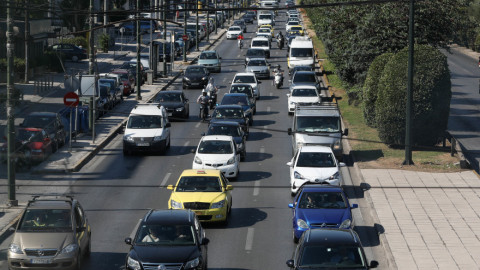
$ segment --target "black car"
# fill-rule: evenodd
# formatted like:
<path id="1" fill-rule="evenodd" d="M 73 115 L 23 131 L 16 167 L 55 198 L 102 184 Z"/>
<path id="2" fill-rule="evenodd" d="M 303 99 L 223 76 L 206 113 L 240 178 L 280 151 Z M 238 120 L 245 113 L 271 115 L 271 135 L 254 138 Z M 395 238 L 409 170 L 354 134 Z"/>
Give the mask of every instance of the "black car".
<path id="1" fill-rule="evenodd" d="M 229 93 L 224 95 L 220 103 L 222 105 L 232 105 L 236 104 L 241 105 L 244 111 L 244 115 L 249 118 L 249 125 L 251 126 L 253 123 L 253 115 L 255 110 L 256 112 L 256 104 L 252 103 L 247 95 L 248 94 L 240 93 Z"/>
<path id="2" fill-rule="evenodd" d="M 310 66 L 295 66 L 294 68 L 289 71 L 289 75 L 291 76 L 296 73 L 294 72 L 301 71 L 312 71 L 313 73 L 314 69 L 314 68 Z"/>
<path id="3" fill-rule="evenodd" d="M 125 266 L 127 270 L 148 269 L 207 269 L 207 246 L 209 239 L 205 237 L 205 232 L 200 223 L 195 213 L 191 210 L 177 210 L 150 210 L 140 221 L 133 239 L 129 237 L 125 239 L 125 243 L 131 246 L 126 258 Z"/>
<path id="4" fill-rule="evenodd" d="M 247 95 L 250 100 L 250 102 L 256 105 L 256 100 L 254 93 L 253 87 L 249 84 L 232 84 L 229 93 L 242 93 L 247 94 Z M 253 114 L 256 114 L 256 106 L 254 108 Z"/>
<path id="5" fill-rule="evenodd" d="M 53 112 L 34 112 L 27 115 L 24 119 L 24 121 L 19 125 L 24 128 L 38 128 L 46 130 L 48 134 L 48 136 L 52 141 L 53 145 L 52 147 L 54 152 L 60 147 L 64 145 L 66 140 L 66 132 L 64 128 L 60 114 Z"/>
<path id="6" fill-rule="evenodd" d="M 82 59 L 87 59 L 87 51 L 84 49 L 72 44 L 55 44 L 50 46 L 46 49 L 49 51 L 54 51 L 52 52 L 60 53 L 64 55 L 66 59 L 70 59 L 75 62 Z"/>
<path id="7" fill-rule="evenodd" d="M 173 91 L 162 91 L 157 94 L 153 100 L 154 103 L 158 103 L 166 109 L 169 118 L 180 118 L 187 119 L 189 116 L 189 104 L 187 99 L 182 91 L 177 91 L 171 90 Z"/>
<path id="8" fill-rule="evenodd" d="M 206 133 L 201 135 L 225 135 L 232 136 L 237 146 L 238 150 L 240 154 L 241 161 L 244 161 L 246 156 L 246 140 L 247 136 L 238 122 L 228 121 L 215 121 L 211 122 Z"/>
<path id="9" fill-rule="evenodd" d="M 255 16 L 251 14 L 247 14 L 249 13 L 245 14 L 243 17 L 243 21 L 244 19 L 245 23 L 248 23 L 253 24 Z"/>
<path id="10" fill-rule="evenodd" d="M 209 80 L 210 74 L 207 68 L 201 65 L 191 65 L 186 68 L 182 82 L 182 87 L 183 89 L 194 88 L 203 88 L 207 85 Z"/>
<path id="11" fill-rule="evenodd" d="M 293 79 L 289 80 L 290 86 L 290 90 L 292 90 L 294 86 L 306 85 L 311 86 L 315 86 L 317 89 L 319 93 L 320 91 L 320 82 L 316 75 L 316 73 L 312 71 L 298 71 L 294 73 L 293 72 L 292 78 Z"/>
<path id="12" fill-rule="evenodd" d="M 356 232 L 350 229 L 331 229 L 319 228 L 307 230 L 303 233 L 292 259 L 286 262 L 288 267 L 295 270 L 306 269 L 340 269 L 344 268 L 353 269 L 368 269 L 378 267 L 378 262 L 373 260 L 368 264 L 360 239 Z"/>
<path id="13" fill-rule="evenodd" d="M 131 71 L 135 78 L 137 78 L 136 73 L 137 75 L 137 68 L 136 66 L 137 62 L 135 61 L 126 61 L 118 68 L 121 69 L 125 69 Z M 145 69 L 141 63 L 140 61 L 140 74 L 141 84 L 139 85 L 143 85 L 147 78 L 146 79 L 147 74 L 145 73 Z"/>
<path id="14" fill-rule="evenodd" d="M 245 56 L 245 64 L 247 64 L 249 62 L 251 58 L 266 58 L 266 55 L 265 50 L 258 48 L 249 48 L 246 53 Z"/>
<path id="15" fill-rule="evenodd" d="M 243 33 L 246 33 L 247 31 L 247 27 L 245 22 L 242 18 L 241 20 L 235 20 L 233 23 L 233 25 L 240 26 L 242 29 Z"/>
<path id="16" fill-rule="evenodd" d="M 235 122 L 239 123 L 245 133 L 248 137 L 249 129 L 249 118 L 245 114 L 242 105 L 218 105 L 214 110 L 211 115 L 210 124 L 221 121 L 228 121 Z"/>

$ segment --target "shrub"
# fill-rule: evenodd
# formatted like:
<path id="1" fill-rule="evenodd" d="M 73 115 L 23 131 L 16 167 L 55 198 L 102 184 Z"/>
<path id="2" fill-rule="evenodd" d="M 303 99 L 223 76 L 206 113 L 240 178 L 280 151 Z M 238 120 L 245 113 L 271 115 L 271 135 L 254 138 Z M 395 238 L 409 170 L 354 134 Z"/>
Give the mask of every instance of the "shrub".
<path id="1" fill-rule="evenodd" d="M 67 44 L 73 44 L 77 46 L 83 46 L 81 47 L 86 48 L 88 47 L 88 43 L 85 37 L 77 36 L 79 37 L 67 38 L 62 40 L 61 42 Z"/>
<path id="2" fill-rule="evenodd" d="M 109 41 L 110 37 L 108 34 L 102 34 L 99 36 L 99 40 L 98 40 L 100 48 L 105 52 L 108 52 L 109 45 Z"/>
<path id="3" fill-rule="evenodd" d="M 22 58 L 14 58 L 14 64 L 13 69 L 14 73 L 22 73 L 22 75 L 25 71 L 25 60 Z M 5 58 L 1 59 L 0 60 L 0 71 L 5 72 L 7 71 L 7 59 Z"/>
<path id="4" fill-rule="evenodd" d="M 362 95 L 362 108 L 365 121 L 368 126 L 372 127 L 376 127 L 375 110 L 375 103 L 377 99 L 378 87 L 378 83 L 387 62 L 393 57 L 394 53 L 385 53 L 375 58 L 375 59 L 370 66 L 367 75 L 364 85 Z"/>
<path id="5" fill-rule="evenodd" d="M 428 146 L 434 145 L 442 135 L 447 127 L 451 95 L 451 88 L 450 75 L 447 63 L 447 58 L 439 50 L 428 45 L 420 45 L 415 45 L 414 60 L 413 96 L 412 113 L 412 144 Z M 406 99 L 407 81 L 408 48 L 404 48 L 390 59 L 383 71 L 378 84 L 378 93 L 375 112 L 380 140 L 390 145 L 403 145 L 405 140 Z"/>

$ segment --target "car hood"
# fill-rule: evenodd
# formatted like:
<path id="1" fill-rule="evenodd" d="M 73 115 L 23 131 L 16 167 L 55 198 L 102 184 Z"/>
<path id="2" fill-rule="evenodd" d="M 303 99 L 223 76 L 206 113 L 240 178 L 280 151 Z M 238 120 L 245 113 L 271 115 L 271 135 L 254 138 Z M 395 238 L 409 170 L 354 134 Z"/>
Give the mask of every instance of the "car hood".
<path id="1" fill-rule="evenodd" d="M 204 77 L 208 77 L 207 76 L 206 74 L 196 74 L 192 73 L 194 74 L 185 74 L 185 76 L 183 77 L 190 79 L 200 79 Z"/>
<path id="2" fill-rule="evenodd" d="M 184 263 L 200 255 L 198 249 L 196 245 L 186 246 L 154 246 L 156 245 L 143 246 L 135 245 L 130 252 L 130 256 L 137 259 L 142 262 L 157 263 Z"/>
<path id="3" fill-rule="evenodd" d="M 246 123 L 245 124 L 245 119 L 243 118 L 213 118 L 209 121 L 212 123 L 222 121 L 230 121 L 239 123 L 241 125 L 245 125 Z"/>
<path id="4" fill-rule="evenodd" d="M 336 224 L 340 225 L 345 219 L 351 219 L 351 213 L 348 208 L 340 209 L 313 209 L 309 208 L 305 209 L 299 207 L 296 211 L 296 219 L 302 219 L 308 223 L 310 227 L 315 227 L 320 226 L 324 223 L 331 224 Z"/>
<path id="5" fill-rule="evenodd" d="M 313 103 L 320 102 L 320 98 L 318 97 L 296 97 L 290 96 L 289 99 L 290 102 L 303 103 Z"/>
<path id="6" fill-rule="evenodd" d="M 243 32 L 240 30 L 237 31 L 228 31 L 227 34 L 233 34 L 237 35 Z"/>
<path id="7" fill-rule="evenodd" d="M 296 57 L 294 58 L 290 57 L 289 59 L 290 67 L 299 66 L 310 66 L 314 64 L 314 60 L 313 57 Z"/>
<path id="8" fill-rule="evenodd" d="M 248 72 L 263 71 L 263 72 L 268 71 L 268 67 L 264 66 L 247 66 L 245 71 Z"/>
<path id="9" fill-rule="evenodd" d="M 166 108 L 175 108 L 182 107 L 183 105 L 183 103 L 181 102 L 159 102 L 160 105 L 165 107 Z"/>
<path id="10" fill-rule="evenodd" d="M 257 84 L 255 83 L 240 83 L 243 84 L 248 84 L 252 86 L 252 88 L 256 89 L 257 88 Z M 233 83 L 232 86 L 236 84 L 234 83 Z"/>
<path id="11" fill-rule="evenodd" d="M 202 160 L 202 164 L 208 163 L 210 164 L 227 163 L 228 160 L 233 157 L 233 153 L 231 154 L 201 154 L 197 153 L 196 156 Z"/>
<path id="12" fill-rule="evenodd" d="M 324 132 L 312 132 L 311 135 L 307 133 L 295 133 L 295 140 L 297 144 L 301 143 L 305 145 L 318 145 L 333 146 L 334 143 L 339 139 L 340 139 L 341 133 L 339 132 L 332 133 Z"/>
<path id="13" fill-rule="evenodd" d="M 220 62 L 216 59 L 199 59 L 198 62 L 199 65 L 208 64 L 216 64 Z"/>
<path id="14" fill-rule="evenodd" d="M 313 181 L 317 179 L 321 180 L 326 179 L 333 175 L 337 172 L 339 171 L 337 167 L 321 167 L 317 168 L 313 167 L 295 167 L 295 171 L 301 174 L 303 177 Z"/>
<path id="15" fill-rule="evenodd" d="M 16 231 L 12 243 L 19 244 L 22 249 L 56 249 L 60 251 L 65 247 L 70 244 L 75 242 L 73 238 L 73 232 L 20 232 Z"/>
<path id="16" fill-rule="evenodd" d="M 125 130 L 125 136 L 140 137 L 150 137 L 161 136 L 163 132 L 163 128 L 156 128 L 154 129 L 129 129 Z"/>
<path id="17" fill-rule="evenodd" d="M 225 193 L 219 192 L 173 192 L 171 196 L 171 199 L 179 202 L 185 203 L 183 202 L 198 202 L 211 203 L 220 201 L 226 197 Z"/>

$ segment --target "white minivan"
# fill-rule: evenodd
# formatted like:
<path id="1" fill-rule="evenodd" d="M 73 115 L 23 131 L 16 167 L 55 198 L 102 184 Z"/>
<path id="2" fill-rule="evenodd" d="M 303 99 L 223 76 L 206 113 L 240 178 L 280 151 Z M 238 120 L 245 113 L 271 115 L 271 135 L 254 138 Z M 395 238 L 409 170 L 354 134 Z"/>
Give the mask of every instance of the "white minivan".
<path id="1" fill-rule="evenodd" d="M 292 41 L 289 48 L 288 61 L 288 66 L 289 70 L 293 69 L 296 66 L 306 66 L 315 67 L 315 52 L 312 41 L 309 37 L 303 36 L 296 36 Z"/>

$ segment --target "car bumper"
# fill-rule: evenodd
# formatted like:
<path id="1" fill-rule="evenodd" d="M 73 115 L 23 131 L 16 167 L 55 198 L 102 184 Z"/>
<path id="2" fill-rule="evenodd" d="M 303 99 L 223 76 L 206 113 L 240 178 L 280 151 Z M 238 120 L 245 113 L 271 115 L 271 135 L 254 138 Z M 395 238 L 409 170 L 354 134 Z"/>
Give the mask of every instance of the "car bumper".
<path id="1" fill-rule="evenodd" d="M 306 184 L 312 184 L 327 185 L 340 186 L 342 181 L 341 182 L 341 178 L 336 178 L 338 179 L 328 179 L 324 180 L 321 182 L 316 182 L 315 180 L 301 179 L 291 179 L 291 192 L 294 194 L 296 194 L 301 187 Z"/>
<path id="2" fill-rule="evenodd" d="M 165 139 L 163 140 L 156 141 L 152 142 L 149 142 L 149 145 L 141 146 L 137 145 L 137 143 L 123 140 L 123 148 L 125 151 L 138 152 L 156 152 L 163 151 L 166 145 L 166 141 Z"/>
<path id="3" fill-rule="evenodd" d="M 220 222 L 225 220 L 227 216 L 227 207 L 223 207 L 221 208 L 212 209 L 200 210 L 193 210 L 201 222 Z"/>
<path id="4" fill-rule="evenodd" d="M 254 72 L 254 73 L 256 77 L 256 78 L 261 79 L 270 79 L 270 72 L 268 71 L 266 72 Z"/>
<path id="5" fill-rule="evenodd" d="M 227 39 L 237 39 L 238 35 L 239 34 L 227 34 Z"/>
<path id="6" fill-rule="evenodd" d="M 238 170 L 237 172 L 238 165 L 236 164 L 225 165 L 216 167 L 217 166 L 209 166 L 203 163 L 202 164 L 198 164 L 194 162 L 193 161 L 192 169 L 214 169 L 219 170 L 223 173 L 225 177 L 230 178 L 234 178 L 237 176 Z"/>
<path id="7" fill-rule="evenodd" d="M 204 65 L 207 69 L 208 71 L 213 72 L 220 72 L 221 70 L 221 66 L 219 65 Z"/>
<path id="8" fill-rule="evenodd" d="M 8 265 L 9 269 L 14 270 L 24 270 L 28 269 L 43 270 L 54 270 L 58 269 L 65 270 L 73 270 L 76 268 L 77 260 L 77 256 L 73 256 L 73 258 L 67 257 L 69 258 L 36 257 L 30 257 L 23 254 L 22 253 L 21 257 L 12 257 L 8 258 Z M 33 263 L 37 259 L 43 259 L 50 260 L 46 263 Z"/>
<path id="9" fill-rule="evenodd" d="M 196 81 L 188 80 L 190 81 L 183 80 L 183 85 L 188 87 L 191 88 L 195 88 L 193 87 L 200 88 L 204 88 L 208 83 L 208 81 Z"/>

